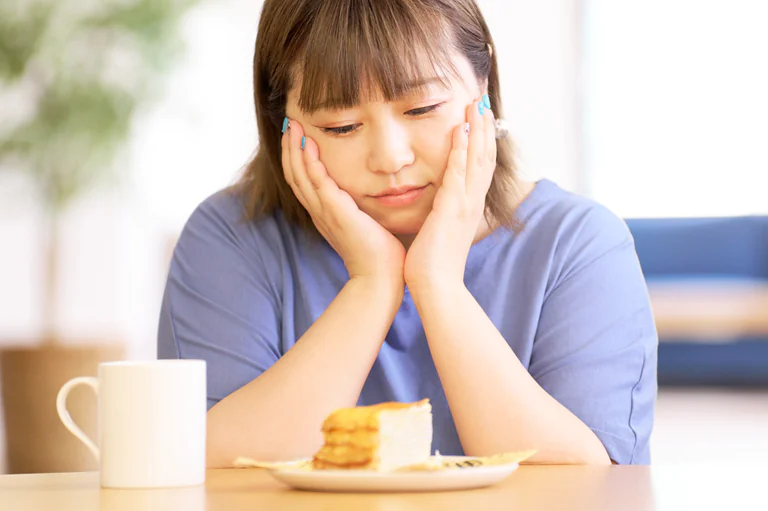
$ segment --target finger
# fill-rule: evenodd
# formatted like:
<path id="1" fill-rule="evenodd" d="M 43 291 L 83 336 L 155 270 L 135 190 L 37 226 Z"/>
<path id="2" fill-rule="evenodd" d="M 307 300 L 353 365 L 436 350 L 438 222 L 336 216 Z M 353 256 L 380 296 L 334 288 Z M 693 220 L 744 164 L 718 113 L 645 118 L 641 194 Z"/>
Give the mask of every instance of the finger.
<path id="1" fill-rule="evenodd" d="M 469 157 L 475 161 L 475 166 L 472 173 L 468 173 L 467 182 L 467 193 L 474 196 L 480 194 L 484 196 L 490 186 L 490 182 L 495 168 L 496 146 L 495 136 L 494 115 L 490 108 L 484 107 L 482 115 L 478 110 L 479 117 L 479 121 L 482 125 L 482 141 L 477 145 L 478 152 Z"/>
<path id="2" fill-rule="evenodd" d="M 319 158 L 319 149 L 316 143 L 312 138 L 305 137 L 305 147 L 303 151 L 303 162 L 307 178 L 313 189 L 314 194 L 318 199 L 321 204 L 328 202 L 329 196 L 333 196 L 338 187 L 328 173 L 326 168 Z"/>
<path id="3" fill-rule="evenodd" d="M 328 173 L 326 168 L 319 157 L 319 148 L 313 139 L 305 137 L 305 147 L 303 153 L 305 170 L 307 177 L 313 188 L 313 197 L 318 201 L 317 210 L 322 211 L 324 216 L 331 219 L 333 224 L 344 225 L 351 217 L 358 208 L 351 196 L 346 192 L 342 190 Z"/>
<path id="4" fill-rule="evenodd" d="M 312 184 L 313 189 L 318 190 L 324 183 L 324 179 L 327 175 L 324 167 L 319 158 L 319 149 L 315 141 L 309 137 L 305 137 L 305 146 L 302 153 L 304 166 L 310 183 Z"/>
<path id="5" fill-rule="evenodd" d="M 466 194 L 467 151 L 468 147 L 470 127 L 469 123 L 463 123 L 454 129 L 452 137 L 452 147 L 449 155 L 447 167 L 443 177 L 443 181 L 441 186 L 452 192 Z"/>
<path id="6" fill-rule="evenodd" d="M 302 148 L 302 139 L 304 139 L 304 133 L 303 128 L 297 121 L 291 121 L 290 138 L 290 163 L 295 184 L 305 201 L 305 206 L 311 214 L 315 215 L 318 211 L 319 201 L 316 193 L 308 177 L 304 163 L 304 152 Z"/>
<path id="7" fill-rule="evenodd" d="M 470 129 L 467 153 L 467 170 L 466 185 L 468 191 L 474 189 L 474 183 L 477 181 L 476 176 L 482 173 L 486 165 L 486 158 L 485 151 L 486 147 L 485 136 L 485 115 L 480 112 L 481 104 L 484 112 L 486 111 L 481 99 L 474 101 L 468 108 L 467 119 L 470 125 Z"/>
<path id="8" fill-rule="evenodd" d="M 497 148 L 497 141 L 495 135 L 495 114 L 491 109 L 487 109 L 484 116 L 485 126 L 485 144 L 486 168 L 478 180 L 481 192 L 485 194 L 490 186 L 496 168 Z"/>
<path id="9" fill-rule="evenodd" d="M 308 210 L 308 205 L 297 184 L 291 162 L 291 128 L 284 132 L 281 141 L 281 159 L 284 177 L 286 181 L 301 204 Z"/>

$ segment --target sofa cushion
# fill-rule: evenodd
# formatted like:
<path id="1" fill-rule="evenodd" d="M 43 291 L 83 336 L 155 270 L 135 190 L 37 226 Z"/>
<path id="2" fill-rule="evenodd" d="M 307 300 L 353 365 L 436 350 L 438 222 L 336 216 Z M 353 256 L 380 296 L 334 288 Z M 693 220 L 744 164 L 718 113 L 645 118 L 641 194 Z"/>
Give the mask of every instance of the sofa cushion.
<path id="1" fill-rule="evenodd" d="M 638 256 L 646 278 L 674 276 L 678 278 L 714 277 L 719 278 L 736 277 L 768 279 L 768 216 L 748 216 L 742 217 L 708 218 L 647 218 L 626 220 L 634 238 Z"/>

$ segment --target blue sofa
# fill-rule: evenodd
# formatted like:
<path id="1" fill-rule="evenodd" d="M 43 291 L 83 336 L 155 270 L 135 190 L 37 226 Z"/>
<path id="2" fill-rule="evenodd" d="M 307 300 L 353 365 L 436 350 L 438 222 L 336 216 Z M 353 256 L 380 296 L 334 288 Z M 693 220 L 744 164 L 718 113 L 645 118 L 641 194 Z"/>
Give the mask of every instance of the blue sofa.
<path id="1" fill-rule="evenodd" d="M 715 279 L 768 282 L 768 216 L 746 216 L 721 218 L 643 218 L 625 219 L 634 237 L 639 260 L 648 283 L 663 281 Z M 699 342 L 695 339 L 660 338 L 658 362 L 659 384 L 664 385 L 768 386 L 768 338 L 745 337 L 736 339 L 724 339 L 720 342 Z"/>

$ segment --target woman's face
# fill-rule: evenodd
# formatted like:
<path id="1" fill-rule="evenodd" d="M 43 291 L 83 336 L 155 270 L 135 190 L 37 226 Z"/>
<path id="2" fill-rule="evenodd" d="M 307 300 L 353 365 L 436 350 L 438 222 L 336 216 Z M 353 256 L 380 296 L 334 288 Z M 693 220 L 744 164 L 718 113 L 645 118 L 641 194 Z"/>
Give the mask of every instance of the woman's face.
<path id="1" fill-rule="evenodd" d="M 301 111 L 298 106 L 299 90 L 291 90 L 288 94 L 286 111 L 288 117 L 299 122 L 305 130 L 305 134 L 317 143 L 321 160 L 339 187 L 351 195 L 358 207 L 395 235 L 412 235 L 418 232 L 431 210 L 435 195 L 441 183 L 451 148 L 452 130 L 466 121 L 467 107 L 483 93 L 468 60 L 458 54 L 453 60 L 460 77 L 446 76 L 447 87 L 436 81 L 424 92 L 404 95 L 393 102 L 371 101 L 343 110 L 320 110 L 312 114 Z"/>

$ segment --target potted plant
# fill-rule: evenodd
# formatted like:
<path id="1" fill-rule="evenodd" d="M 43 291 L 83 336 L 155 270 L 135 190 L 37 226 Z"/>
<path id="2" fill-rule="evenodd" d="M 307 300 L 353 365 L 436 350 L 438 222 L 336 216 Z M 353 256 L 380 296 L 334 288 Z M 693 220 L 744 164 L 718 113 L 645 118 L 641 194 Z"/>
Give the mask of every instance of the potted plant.
<path id="1" fill-rule="evenodd" d="M 41 229 L 45 245 L 44 299 L 41 305 L 42 336 L 31 345 L 19 346 L 0 341 L 0 373 L 4 407 L 7 471 L 12 473 L 87 470 L 96 468 L 95 460 L 60 424 L 55 411 L 55 395 L 62 384 L 72 376 L 94 374 L 100 361 L 123 358 L 125 349 L 118 343 L 98 342 L 61 342 L 65 335 L 57 328 L 60 228 L 62 214 L 74 201 L 95 184 L 115 177 L 113 160 L 127 140 L 136 111 L 158 96 L 160 82 L 182 46 L 178 31 L 182 17 L 197 0 L 108 0 L 86 3 L 49 0 L 0 4 L 0 142 L 0 171 L 22 175 L 33 187 L 46 224 Z M 90 436 L 96 433 L 95 399 L 86 393 L 71 396 L 69 407 L 74 418 Z"/>

